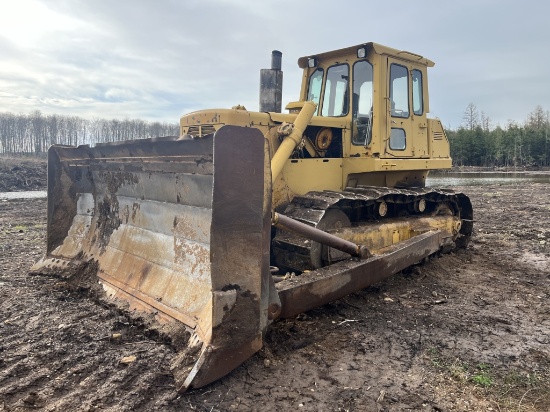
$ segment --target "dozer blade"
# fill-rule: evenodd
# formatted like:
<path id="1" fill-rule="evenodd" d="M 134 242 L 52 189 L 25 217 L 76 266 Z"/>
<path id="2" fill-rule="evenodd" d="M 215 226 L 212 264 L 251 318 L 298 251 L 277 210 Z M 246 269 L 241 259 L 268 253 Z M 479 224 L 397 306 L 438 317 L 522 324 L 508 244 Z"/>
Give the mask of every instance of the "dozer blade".
<path id="1" fill-rule="evenodd" d="M 31 269 L 38 273 L 50 272 L 89 285 L 101 283 L 108 299 L 153 322 L 172 337 L 173 342 L 184 342 L 172 366 L 178 390 L 203 386 L 225 375 L 261 348 L 263 332 L 273 316 L 268 311 L 277 312 L 281 305 L 269 271 L 271 192 L 271 176 L 267 141 L 257 129 L 224 126 L 213 136 L 197 139 L 160 138 L 78 147 L 52 146 L 48 155 L 48 206 L 47 255 Z"/>

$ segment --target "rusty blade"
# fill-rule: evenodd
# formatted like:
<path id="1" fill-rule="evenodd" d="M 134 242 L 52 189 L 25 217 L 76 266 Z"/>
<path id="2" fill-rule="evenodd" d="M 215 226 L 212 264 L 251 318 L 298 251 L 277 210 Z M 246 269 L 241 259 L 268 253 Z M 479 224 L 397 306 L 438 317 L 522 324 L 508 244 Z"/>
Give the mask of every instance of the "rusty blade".
<path id="1" fill-rule="evenodd" d="M 178 342 L 188 341 L 172 366 L 179 390 L 205 385 L 229 372 L 261 347 L 261 336 L 268 322 L 267 306 L 278 299 L 269 274 L 270 199 L 271 194 L 268 147 L 265 139 L 257 129 L 225 126 L 213 136 L 195 140 L 153 139 L 104 145 L 72 147 L 53 146 L 49 151 L 48 170 L 48 220 L 46 257 L 32 268 L 34 272 L 54 271 L 74 281 L 92 285 L 99 280 L 110 299 L 139 314 L 151 313 L 155 323 Z M 97 274 L 86 268 L 94 268 Z"/>
<path id="2" fill-rule="evenodd" d="M 48 204 L 47 259 L 35 265 L 34 270 L 72 267 L 81 262 L 97 262 L 98 274 L 107 293 L 128 303 L 130 308 L 157 314 L 159 321 L 178 321 L 193 329 L 202 327 L 198 321 L 211 302 L 210 257 L 209 253 L 213 172 L 213 140 L 212 136 L 199 141 L 158 140 L 147 139 L 110 145 L 72 147 L 54 146 L 49 150 L 48 169 Z M 208 336 L 208 330 L 200 330 L 201 336 Z"/>

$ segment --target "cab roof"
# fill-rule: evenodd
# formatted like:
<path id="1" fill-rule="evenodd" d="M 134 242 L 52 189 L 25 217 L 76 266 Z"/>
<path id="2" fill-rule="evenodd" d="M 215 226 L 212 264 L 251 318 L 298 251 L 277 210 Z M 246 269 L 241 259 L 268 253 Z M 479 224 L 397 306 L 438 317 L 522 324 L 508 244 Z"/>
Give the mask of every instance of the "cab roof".
<path id="1" fill-rule="evenodd" d="M 302 57 L 298 59 L 298 64 L 300 68 L 306 68 L 308 65 L 308 60 L 313 57 L 321 61 L 330 60 L 334 60 L 339 57 L 343 57 L 351 55 L 355 56 L 358 48 L 365 47 L 367 50 L 367 55 L 371 50 L 377 54 L 390 56 L 415 63 L 424 65 L 429 67 L 433 67 L 435 63 L 432 61 L 417 54 L 392 48 L 373 42 L 369 42 L 354 46 L 326 52 Z"/>

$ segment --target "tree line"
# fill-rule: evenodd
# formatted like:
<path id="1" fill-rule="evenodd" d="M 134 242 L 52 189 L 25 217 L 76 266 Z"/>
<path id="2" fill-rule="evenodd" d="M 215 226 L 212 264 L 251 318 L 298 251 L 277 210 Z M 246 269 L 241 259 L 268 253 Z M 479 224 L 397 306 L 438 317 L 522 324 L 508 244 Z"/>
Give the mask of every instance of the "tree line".
<path id="1" fill-rule="evenodd" d="M 27 154 L 39 155 L 46 152 L 51 144 L 73 145 L 90 144 L 127 140 L 160 136 L 179 136 L 179 123 L 172 123 L 150 122 L 139 119 L 105 119 L 97 118 L 90 120 L 79 117 L 54 114 L 45 115 L 38 111 L 27 114 L 0 113 L 0 154 L 6 155 Z"/>
<path id="2" fill-rule="evenodd" d="M 522 125 L 510 120 L 504 128 L 499 125 L 493 128 L 489 117 L 483 112 L 479 112 L 474 104 L 470 103 L 465 111 L 462 125 L 456 130 L 446 130 L 450 143 L 453 164 L 459 166 L 510 167 L 550 167 L 550 125 L 549 112 L 544 110 L 539 104 L 528 116 Z"/>
<path id="3" fill-rule="evenodd" d="M 538 106 L 528 116 L 522 125 L 511 120 L 504 128 L 499 125 L 492 127 L 490 119 L 483 111 L 479 112 L 475 104 L 470 103 L 465 111 L 462 125 L 456 130 L 446 129 L 450 144 L 453 164 L 457 166 L 518 167 L 550 167 L 550 125 L 549 112 Z M 28 114 L 0 113 L 0 154 L 6 155 L 25 154 L 39 155 L 46 152 L 49 146 L 53 144 L 73 145 L 88 144 L 162 136 L 179 136 L 179 125 L 175 123 L 148 122 L 140 119 L 105 119 L 97 118 L 89 120 L 76 116 L 69 116 L 53 114 L 44 116 L 39 110 Z"/>

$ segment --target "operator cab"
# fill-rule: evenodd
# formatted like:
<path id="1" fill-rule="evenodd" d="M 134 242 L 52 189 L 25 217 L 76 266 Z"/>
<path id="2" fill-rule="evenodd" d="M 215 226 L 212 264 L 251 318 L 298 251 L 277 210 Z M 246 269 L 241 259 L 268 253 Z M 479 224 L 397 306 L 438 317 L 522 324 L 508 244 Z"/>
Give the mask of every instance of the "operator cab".
<path id="1" fill-rule="evenodd" d="M 317 105 L 316 116 L 343 121 L 342 139 L 343 157 L 373 156 L 383 158 L 429 157 L 427 126 L 428 96 L 426 84 L 427 68 L 435 65 L 430 60 L 409 52 L 397 50 L 373 43 L 366 43 L 360 45 L 320 54 L 302 57 L 298 61 L 299 66 L 304 69 L 301 96 L 301 101 L 314 101 Z"/>

